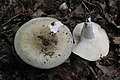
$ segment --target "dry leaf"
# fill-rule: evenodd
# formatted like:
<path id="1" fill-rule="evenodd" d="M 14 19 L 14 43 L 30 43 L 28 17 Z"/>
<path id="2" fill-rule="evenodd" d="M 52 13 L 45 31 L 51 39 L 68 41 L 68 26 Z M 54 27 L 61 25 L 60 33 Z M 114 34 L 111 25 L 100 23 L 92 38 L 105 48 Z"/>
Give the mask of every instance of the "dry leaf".
<path id="1" fill-rule="evenodd" d="M 116 19 L 115 15 L 113 16 L 107 13 L 105 13 L 105 17 L 108 21 L 109 22 L 114 25 L 117 26 L 115 22 L 115 17 Z"/>
<path id="2" fill-rule="evenodd" d="M 21 6 L 16 6 L 14 9 L 15 14 L 18 14 L 24 12 L 24 8 Z"/>
<path id="3" fill-rule="evenodd" d="M 34 11 L 35 10 L 39 7 L 44 3 L 44 0 L 35 0 L 36 2 L 34 7 Z"/>
<path id="4" fill-rule="evenodd" d="M 117 1 L 115 0 L 109 0 L 109 8 L 111 12 L 111 14 L 116 14 L 117 12 L 117 6 L 116 8 Z"/>
<path id="5" fill-rule="evenodd" d="M 83 5 L 79 5 L 73 12 L 73 16 L 77 16 L 76 17 L 84 15 L 84 10 L 82 6 Z"/>
<path id="6" fill-rule="evenodd" d="M 117 25 L 119 26 L 115 26 L 118 28 L 120 28 L 120 25 Z"/>
<path id="7" fill-rule="evenodd" d="M 97 62 L 96 61 L 96 66 L 105 74 L 103 75 L 111 76 L 115 76 L 117 73 L 117 69 L 116 71 L 115 66 L 110 66 L 108 67 L 101 65 Z"/>
<path id="8" fill-rule="evenodd" d="M 2 11 L 0 11 L 0 19 L 4 16 L 4 12 Z"/>
<path id="9" fill-rule="evenodd" d="M 29 8 L 27 10 L 28 14 L 31 14 L 29 15 L 33 14 L 33 10 Z"/>
<path id="10" fill-rule="evenodd" d="M 120 36 L 118 37 L 114 37 L 113 43 L 114 42 L 116 44 L 120 44 Z"/>
<path id="11" fill-rule="evenodd" d="M 108 35 L 112 38 L 117 37 L 115 36 L 119 36 L 114 32 L 109 32 Z"/>
<path id="12" fill-rule="evenodd" d="M 35 12 L 34 12 L 32 16 L 35 17 L 42 17 L 40 16 L 46 14 L 40 9 L 39 9 Z"/>
<path id="13" fill-rule="evenodd" d="M 98 19 L 102 19 L 102 16 L 99 14 L 97 14 L 94 19 L 96 21 L 98 21 Z"/>
<path id="14" fill-rule="evenodd" d="M 105 11 L 106 5 L 106 3 L 104 2 L 100 3 L 98 3 L 103 10 L 104 11 Z"/>
<path id="15" fill-rule="evenodd" d="M 65 1 L 64 3 L 60 5 L 59 10 L 67 10 L 68 8 L 67 4 L 66 3 Z"/>
<path id="16" fill-rule="evenodd" d="M 17 4 L 17 0 L 9 0 L 9 5 L 13 5 Z"/>

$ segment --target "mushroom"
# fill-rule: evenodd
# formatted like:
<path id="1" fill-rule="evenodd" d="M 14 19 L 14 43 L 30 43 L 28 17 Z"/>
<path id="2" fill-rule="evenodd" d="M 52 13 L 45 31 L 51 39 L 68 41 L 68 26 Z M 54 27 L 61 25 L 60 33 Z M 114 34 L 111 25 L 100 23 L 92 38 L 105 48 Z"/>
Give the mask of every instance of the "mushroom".
<path id="1" fill-rule="evenodd" d="M 69 29 L 59 21 L 53 18 L 45 17 L 41 17 L 43 18 L 36 18 L 29 21 L 22 25 L 17 32 L 15 36 L 14 44 L 15 48 L 16 51 L 19 57 L 25 62 L 33 66 L 38 68 L 47 69 L 55 67 L 63 63 L 70 55 L 72 50 L 73 44 L 73 40 L 72 35 Z M 57 24 L 57 28 L 56 26 Z"/>
<path id="2" fill-rule="evenodd" d="M 85 59 L 90 61 L 94 61 L 98 60 L 103 57 L 107 55 L 109 50 L 109 41 L 106 33 L 105 30 L 100 27 L 101 26 L 96 23 L 92 22 L 91 23 L 91 18 L 88 18 L 86 22 L 80 23 L 74 28 L 73 33 L 73 37 L 75 42 L 74 47 L 72 51 L 75 54 Z"/>

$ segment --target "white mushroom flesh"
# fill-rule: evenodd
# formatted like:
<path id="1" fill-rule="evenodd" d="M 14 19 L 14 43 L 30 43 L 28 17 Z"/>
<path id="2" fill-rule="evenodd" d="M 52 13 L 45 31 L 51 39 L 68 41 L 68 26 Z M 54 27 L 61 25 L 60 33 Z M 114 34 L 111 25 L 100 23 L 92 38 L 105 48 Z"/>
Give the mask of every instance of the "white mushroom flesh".
<path id="1" fill-rule="evenodd" d="M 51 32 L 56 33 L 58 31 L 59 27 L 61 27 L 63 24 L 59 21 L 55 21 L 57 22 L 53 22 L 53 23 L 49 25 Z"/>

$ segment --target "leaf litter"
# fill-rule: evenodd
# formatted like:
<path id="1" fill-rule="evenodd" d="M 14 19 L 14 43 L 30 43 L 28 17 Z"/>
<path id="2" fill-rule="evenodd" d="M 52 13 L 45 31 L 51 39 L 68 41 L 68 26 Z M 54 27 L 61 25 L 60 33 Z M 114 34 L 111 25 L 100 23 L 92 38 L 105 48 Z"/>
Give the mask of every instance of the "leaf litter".
<path id="1" fill-rule="evenodd" d="M 120 26 L 120 7 L 119 5 L 120 1 L 118 0 L 104 0 L 106 1 L 100 0 L 81 0 L 83 1 L 75 0 L 3 0 L 5 1 L 0 1 L 0 79 L 3 80 L 13 79 L 16 80 L 28 80 L 26 79 L 34 80 L 38 80 L 36 79 L 43 80 L 120 80 Z M 110 50 L 108 55 L 104 58 L 98 61 L 92 62 L 87 61 L 73 54 L 70 57 L 67 61 L 67 64 L 66 62 L 56 68 L 45 70 L 35 68 L 23 62 L 16 54 L 13 43 L 14 43 L 14 37 L 16 32 L 22 24 L 23 24 L 33 18 L 38 17 L 44 17 L 46 16 L 53 17 L 60 20 L 63 23 L 68 26 L 71 31 L 73 31 L 74 27 L 79 23 L 85 21 L 85 18 L 89 16 L 90 14 L 92 18 L 92 20 L 101 25 L 101 27 L 105 29 L 108 35 L 110 44 Z M 64 11 L 60 11 L 59 8 L 63 2 L 66 2 L 68 9 Z"/>

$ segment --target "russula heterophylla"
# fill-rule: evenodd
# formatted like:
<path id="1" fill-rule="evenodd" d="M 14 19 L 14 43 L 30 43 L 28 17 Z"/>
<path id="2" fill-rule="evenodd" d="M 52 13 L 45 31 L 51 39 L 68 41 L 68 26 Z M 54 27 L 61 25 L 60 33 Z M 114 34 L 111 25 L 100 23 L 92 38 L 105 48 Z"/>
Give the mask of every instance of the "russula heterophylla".
<path id="1" fill-rule="evenodd" d="M 100 25 L 96 24 L 98 23 L 92 22 L 91 23 L 91 18 L 89 18 L 85 21 L 87 22 L 80 23 L 74 28 L 73 32 L 73 36 L 75 43 L 74 47 L 72 51 L 72 52 L 81 57 L 85 59 L 90 61 L 94 61 L 98 60 L 103 57 L 107 55 L 109 50 L 109 42 L 108 37 L 104 29 L 101 28 Z"/>
<path id="2" fill-rule="evenodd" d="M 41 17 L 43 18 L 36 18 L 29 21 L 22 25 L 17 32 L 15 36 L 14 45 L 15 45 L 15 49 L 19 57 L 25 62 L 33 66 L 38 68 L 47 69 L 55 67 L 61 64 L 70 56 L 73 45 L 73 40 L 72 35 L 69 29 L 59 21 L 53 18 L 45 17 Z"/>

